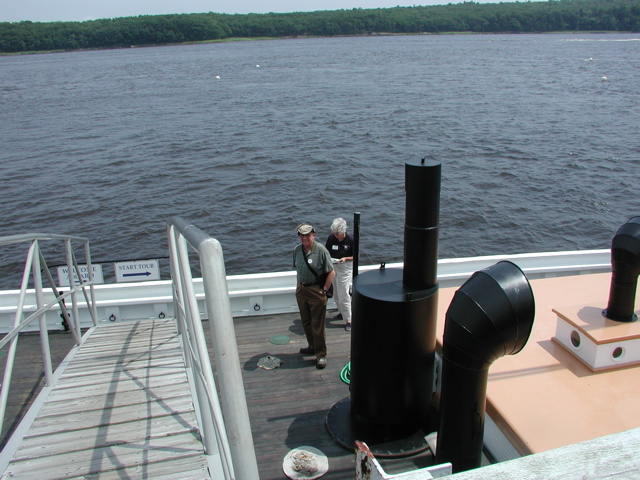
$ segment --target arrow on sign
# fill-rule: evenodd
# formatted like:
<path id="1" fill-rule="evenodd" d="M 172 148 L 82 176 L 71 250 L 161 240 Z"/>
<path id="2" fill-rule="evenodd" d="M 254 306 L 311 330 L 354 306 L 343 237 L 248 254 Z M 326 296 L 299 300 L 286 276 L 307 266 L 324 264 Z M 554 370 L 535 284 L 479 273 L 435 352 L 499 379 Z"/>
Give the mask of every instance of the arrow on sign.
<path id="1" fill-rule="evenodd" d="M 121 275 L 124 277 L 139 276 L 147 276 L 151 275 L 151 272 L 141 272 L 139 273 L 130 273 Z"/>

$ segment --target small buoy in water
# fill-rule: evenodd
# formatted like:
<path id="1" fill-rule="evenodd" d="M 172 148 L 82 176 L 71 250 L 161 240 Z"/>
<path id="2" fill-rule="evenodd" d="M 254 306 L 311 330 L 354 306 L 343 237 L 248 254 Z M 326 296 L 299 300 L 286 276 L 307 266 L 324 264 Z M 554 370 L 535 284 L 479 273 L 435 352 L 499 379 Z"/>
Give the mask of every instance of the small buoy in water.
<path id="1" fill-rule="evenodd" d="M 256 65 L 256 68 L 260 68 L 260 65 Z"/>
<path id="2" fill-rule="evenodd" d="M 593 61 L 593 58 L 588 58 L 586 59 L 584 60 L 586 61 Z"/>
<path id="3" fill-rule="evenodd" d="M 608 78 L 605 76 L 603 76 L 601 80 L 603 82 L 608 82 Z"/>
<path id="4" fill-rule="evenodd" d="M 219 79 L 222 78 L 218 75 L 217 74 L 215 78 L 217 79 Z"/>

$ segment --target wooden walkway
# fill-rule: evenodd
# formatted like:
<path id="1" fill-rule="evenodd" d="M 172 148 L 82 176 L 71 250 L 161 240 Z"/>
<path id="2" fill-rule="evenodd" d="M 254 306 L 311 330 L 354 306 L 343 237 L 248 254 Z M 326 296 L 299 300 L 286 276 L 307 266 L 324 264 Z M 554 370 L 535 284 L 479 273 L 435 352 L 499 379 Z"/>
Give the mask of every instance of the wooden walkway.
<path id="1" fill-rule="evenodd" d="M 199 479 L 210 478 L 207 464 L 200 438 L 186 372 L 173 319 L 100 325 L 77 352 L 46 400 L 2 478 L 60 479 L 65 478 L 166 478 Z"/>

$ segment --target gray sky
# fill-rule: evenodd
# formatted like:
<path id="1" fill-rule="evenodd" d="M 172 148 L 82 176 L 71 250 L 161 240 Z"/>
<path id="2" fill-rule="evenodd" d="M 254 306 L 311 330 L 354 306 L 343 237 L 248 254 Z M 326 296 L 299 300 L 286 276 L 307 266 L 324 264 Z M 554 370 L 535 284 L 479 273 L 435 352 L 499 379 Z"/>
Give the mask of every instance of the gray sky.
<path id="1" fill-rule="evenodd" d="M 385 8 L 399 6 L 428 5 L 454 3 L 459 0 L 422 0 L 419 4 L 409 0 L 243 0 L 76 0 L 0 0 L 0 22 L 13 22 L 27 20 L 38 22 L 61 21 L 79 21 L 130 16 L 178 13 L 201 13 L 206 12 L 229 13 L 256 13 L 331 10 L 359 8 Z M 484 2 L 501 1 L 499 0 L 480 0 Z"/>

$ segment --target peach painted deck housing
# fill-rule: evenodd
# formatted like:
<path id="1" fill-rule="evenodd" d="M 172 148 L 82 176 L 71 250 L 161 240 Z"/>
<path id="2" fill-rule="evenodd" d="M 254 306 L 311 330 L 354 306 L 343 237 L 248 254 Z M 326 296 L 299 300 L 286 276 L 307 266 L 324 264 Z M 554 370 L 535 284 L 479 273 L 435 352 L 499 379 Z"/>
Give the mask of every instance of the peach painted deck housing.
<path id="1" fill-rule="evenodd" d="M 607 305 L 611 273 L 537 279 L 530 281 L 536 301 L 536 314 L 532 333 L 526 345 L 520 353 L 498 359 L 490 368 L 487 396 L 487 412 L 522 455 L 537 453 L 591 439 L 640 427 L 640 365 L 618 365 L 595 372 L 582 360 L 556 339 L 558 321 L 566 321 L 583 335 L 587 334 L 602 344 L 637 339 L 640 334 L 640 323 L 620 323 L 596 317 Z M 445 288 L 440 291 L 439 304 L 439 339 L 443 335 L 445 313 L 457 288 Z M 627 348 L 622 358 L 638 353 Z M 640 302 L 636 299 L 636 314 Z"/>

